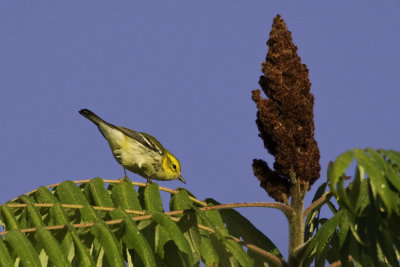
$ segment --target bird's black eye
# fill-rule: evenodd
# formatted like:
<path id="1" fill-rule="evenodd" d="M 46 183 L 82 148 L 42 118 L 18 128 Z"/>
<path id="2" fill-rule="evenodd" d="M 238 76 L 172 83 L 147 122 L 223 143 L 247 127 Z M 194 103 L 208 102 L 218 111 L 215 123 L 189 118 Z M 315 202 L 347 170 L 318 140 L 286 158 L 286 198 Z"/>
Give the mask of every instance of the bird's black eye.
<path id="1" fill-rule="evenodd" d="M 172 164 L 173 169 L 177 170 L 176 169 L 176 165 L 174 164 Z"/>

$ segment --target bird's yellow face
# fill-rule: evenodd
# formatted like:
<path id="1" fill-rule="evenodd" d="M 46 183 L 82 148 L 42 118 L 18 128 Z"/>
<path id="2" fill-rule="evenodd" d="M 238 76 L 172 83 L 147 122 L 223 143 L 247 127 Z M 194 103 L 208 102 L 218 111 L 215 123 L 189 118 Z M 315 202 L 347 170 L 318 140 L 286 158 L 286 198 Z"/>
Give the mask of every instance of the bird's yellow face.
<path id="1" fill-rule="evenodd" d="M 165 150 L 164 155 L 162 161 L 162 167 L 166 175 L 167 179 L 171 180 L 174 179 L 178 179 L 182 181 L 184 183 L 186 183 L 184 179 L 182 178 L 181 173 L 181 167 L 178 159 L 172 154 L 167 150 Z"/>

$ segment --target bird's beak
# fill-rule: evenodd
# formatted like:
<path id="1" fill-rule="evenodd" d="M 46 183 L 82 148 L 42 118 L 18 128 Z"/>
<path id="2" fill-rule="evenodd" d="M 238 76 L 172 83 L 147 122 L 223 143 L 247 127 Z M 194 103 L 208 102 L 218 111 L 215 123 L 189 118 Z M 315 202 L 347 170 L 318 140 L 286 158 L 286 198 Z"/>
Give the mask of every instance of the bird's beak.
<path id="1" fill-rule="evenodd" d="M 185 184 L 186 184 L 186 182 L 181 175 L 180 177 L 179 175 L 178 179 L 181 181 Z"/>

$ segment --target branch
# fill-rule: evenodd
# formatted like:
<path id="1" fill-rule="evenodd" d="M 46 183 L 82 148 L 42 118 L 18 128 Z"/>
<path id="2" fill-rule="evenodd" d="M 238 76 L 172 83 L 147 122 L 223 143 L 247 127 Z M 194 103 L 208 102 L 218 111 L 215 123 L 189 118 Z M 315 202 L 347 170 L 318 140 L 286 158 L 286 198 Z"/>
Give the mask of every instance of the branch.
<path id="1" fill-rule="evenodd" d="M 275 208 L 280 210 L 287 216 L 292 212 L 292 208 L 278 202 L 250 202 L 246 203 L 233 203 L 210 206 L 198 208 L 203 211 L 210 210 L 217 210 L 234 208 L 247 207 L 266 207 Z M 140 216 L 140 218 L 151 218 L 151 215 L 146 215 L 144 214 L 147 212 L 127 209 L 123 210 L 129 214 L 145 215 L 146 216 Z M 112 211 L 118 209 L 113 207 L 92 206 L 95 210 Z M 71 208 L 80 209 L 85 207 L 83 205 L 67 204 L 61 204 L 62 207 L 67 208 Z M 52 207 L 56 204 L 52 203 L 32 203 L 36 207 Z M 2 204 L 12 208 L 24 208 L 29 204 Z M 164 212 L 169 215 L 177 215 L 182 214 L 187 210 L 179 210 L 175 211 Z"/>
<path id="2" fill-rule="evenodd" d="M 335 262 L 334 262 L 327 267 L 337 267 L 342 266 L 342 264 L 340 260 L 339 260 Z M 348 257 L 349 261 L 352 261 L 352 257 L 350 254 Z"/>
<path id="3" fill-rule="evenodd" d="M 288 216 L 292 213 L 293 209 L 281 203 L 277 202 L 248 202 L 246 203 L 233 203 L 217 205 L 204 207 L 199 208 L 199 210 L 205 211 L 210 210 L 214 210 L 229 209 L 233 208 L 250 207 L 264 207 L 275 208 L 280 210 L 287 216 Z M 187 210 L 177 210 L 179 211 L 175 211 L 165 212 L 165 214 L 170 215 L 177 215 L 182 214 Z"/>
<path id="4" fill-rule="evenodd" d="M 307 248 L 311 242 L 312 239 L 310 239 L 304 243 L 299 247 L 295 249 L 294 253 L 295 257 L 300 258 L 302 259 L 304 256 L 304 254 Z"/>
<path id="5" fill-rule="evenodd" d="M 235 208 L 248 207 L 266 207 L 275 208 L 280 210 L 287 216 L 292 212 L 292 208 L 278 202 L 249 202 L 245 203 L 233 203 L 202 207 L 198 208 L 203 211 L 210 210 L 215 210 Z M 0 206 L 5 205 L 11 208 L 24 208 L 29 204 L 24 203 L 22 204 L 4 204 L 0 205 Z M 84 208 L 84 205 L 68 204 L 61 204 L 62 207 L 67 208 L 72 208 L 79 209 Z M 111 207 L 92 206 L 95 210 L 112 211 L 118 208 Z M 52 207 L 56 204 L 52 203 L 32 203 L 36 207 Z M 132 214 L 144 215 L 147 212 L 134 210 L 124 209 L 125 212 Z M 176 211 L 165 212 L 165 214 L 170 215 L 174 215 L 183 214 L 186 210 L 178 210 Z"/>
<path id="6" fill-rule="evenodd" d="M 289 216 L 293 211 L 294 210 L 290 207 L 285 205 L 279 202 L 248 202 L 246 203 L 231 203 L 218 205 L 203 207 L 199 209 L 202 210 L 227 209 L 231 208 L 250 207 L 266 207 L 278 209 L 282 211 L 286 216 Z"/>
<path id="7" fill-rule="evenodd" d="M 254 245 L 241 240 L 237 238 L 232 236 L 233 240 L 253 251 L 263 256 L 273 262 L 278 266 L 285 266 L 288 265 L 284 262 L 278 257 L 269 252 L 258 247 Z"/>
<path id="8" fill-rule="evenodd" d="M 330 199 L 333 195 L 331 192 L 326 192 L 325 194 L 318 199 L 313 202 L 304 210 L 303 215 L 303 219 L 306 218 L 306 217 L 310 211 L 311 211 L 316 207 L 326 201 Z"/>

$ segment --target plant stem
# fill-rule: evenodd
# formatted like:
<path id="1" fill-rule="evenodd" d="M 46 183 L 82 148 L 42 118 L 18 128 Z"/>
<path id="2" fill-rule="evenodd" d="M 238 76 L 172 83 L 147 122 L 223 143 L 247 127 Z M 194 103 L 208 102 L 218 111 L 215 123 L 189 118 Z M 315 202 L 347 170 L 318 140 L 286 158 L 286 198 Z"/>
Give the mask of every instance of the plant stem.
<path id="1" fill-rule="evenodd" d="M 303 214 L 304 198 L 307 186 L 302 185 L 298 180 L 295 173 L 290 169 L 291 189 L 291 207 L 293 211 L 291 215 L 288 217 L 289 225 L 289 258 L 288 265 L 295 267 L 301 266 L 301 259 L 297 257 L 296 253 L 296 249 L 303 245 L 304 241 L 304 225 Z"/>
<path id="2" fill-rule="evenodd" d="M 306 218 L 309 213 L 315 208 L 320 205 L 322 205 L 325 201 L 329 201 L 329 199 L 334 195 L 330 192 L 326 192 L 325 194 L 320 197 L 320 198 L 316 200 L 305 209 L 303 213 L 303 218 Z"/>

